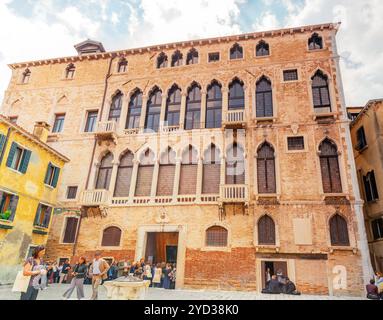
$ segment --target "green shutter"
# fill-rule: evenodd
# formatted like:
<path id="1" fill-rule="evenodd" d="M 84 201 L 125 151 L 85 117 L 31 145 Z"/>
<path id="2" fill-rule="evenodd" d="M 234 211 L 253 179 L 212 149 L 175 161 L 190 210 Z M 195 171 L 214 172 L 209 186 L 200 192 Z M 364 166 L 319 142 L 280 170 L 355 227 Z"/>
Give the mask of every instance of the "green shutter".
<path id="1" fill-rule="evenodd" d="M 57 186 L 58 181 L 60 173 L 60 168 L 56 167 L 54 167 L 54 175 L 52 185 L 52 187 L 56 188 Z"/>
<path id="2" fill-rule="evenodd" d="M 0 157 L 2 153 L 5 145 L 6 140 L 6 136 L 1 134 L 0 135 Z"/>
<path id="3" fill-rule="evenodd" d="M 11 168 L 12 163 L 15 155 L 16 151 L 18 145 L 14 142 L 13 142 L 10 149 L 6 165 L 7 167 Z"/>
<path id="4" fill-rule="evenodd" d="M 28 167 L 32 152 L 29 150 L 24 150 L 23 155 L 21 162 L 20 168 L 20 172 L 24 174 L 26 173 Z"/>
<path id="5" fill-rule="evenodd" d="M 19 199 L 19 197 L 14 195 L 11 199 L 10 204 L 11 215 L 9 219 L 11 221 L 13 221 L 16 213 L 18 203 Z"/>
<path id="6" fill-rule="evenodd" d="M 46 175 L 44 181 L 45 184 L 48 184 L 48 180 L 50 175 L 50 173 L 52 169 L 52 165 L 53 164 L 49 163 L 47 168 Z"/>
<path id="7" fill-rule="evenodd" d="M 43 221 L 43 227 L 48 228 L 50 223 L 51 214 L 52 212 L 52 208 L 50 207 L 48 207 L 45 213 Z"/>
<path id="8" fill-rule="evenodd" d="M 40 225 L 39 224 L 41 209 L 41 204 L 39 204 L 37 208 L 36 217 L 35 215 L 34 225 L 36 226 Z"/>

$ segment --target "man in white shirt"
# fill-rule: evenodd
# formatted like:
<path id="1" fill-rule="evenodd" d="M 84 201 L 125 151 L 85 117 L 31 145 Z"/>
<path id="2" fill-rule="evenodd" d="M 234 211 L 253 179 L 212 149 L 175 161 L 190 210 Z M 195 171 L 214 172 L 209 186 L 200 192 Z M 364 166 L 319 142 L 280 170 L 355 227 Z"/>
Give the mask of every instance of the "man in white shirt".
<path id="1" fill-rule="evenodd" d="M 92 278 L 92 288 L 93 292 L 92 295 L 91 300 L 97 300 L 98 298 L 98 288 L 100 285 L 103 279 L 106 280 L 107 278 L 107 273 L 110 267 L 108 263 L 103 259 L 101 257 L 101 253 L 97 251 L 95 254 L 95 257 L 91 266 L 89 273 Z"/>

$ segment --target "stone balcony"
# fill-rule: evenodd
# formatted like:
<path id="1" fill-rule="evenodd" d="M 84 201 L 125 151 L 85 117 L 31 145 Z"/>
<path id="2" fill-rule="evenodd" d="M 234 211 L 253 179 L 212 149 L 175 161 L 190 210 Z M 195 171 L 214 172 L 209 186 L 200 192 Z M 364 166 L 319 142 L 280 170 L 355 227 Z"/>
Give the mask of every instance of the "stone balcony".
<path id="1" fill-rule="evenodd" d="M 246 185 L 241 185 L 237 184 L 239 185 L 221 185 L 220 188 L 220 201 L 223 203 L 246 203 L 249 201 L 249 197 L 248 186 Z"/>
<path id="2" fill-rule="evenodd" d="M 109 205 L 111 201 L 110 192 L 107 190 L 86 190 L 81 193 L 80 201 L 80 205 L 90 207 L 97 206 L 107 206 Z"/>
<path id="3" fill-rule="evenodd" d="M 96 136 L 99 141 L 106 140 L 111 140 L 115 141 L 117 137 L 117 123 L 114 121 L 106 121 L 102 122 L 99 122 L 97 126 L 96 135 Z"/>
<path id="4" fill-rule="evenodd" d="M 223 124 L 225 128 L 234 128 L 232 129 L 240 128 L 244 128 L 246 124 L 245 117 L 245 110 L 243 109 L 237 109 L 235 110 L 230 110 L 224 115 Z"/>

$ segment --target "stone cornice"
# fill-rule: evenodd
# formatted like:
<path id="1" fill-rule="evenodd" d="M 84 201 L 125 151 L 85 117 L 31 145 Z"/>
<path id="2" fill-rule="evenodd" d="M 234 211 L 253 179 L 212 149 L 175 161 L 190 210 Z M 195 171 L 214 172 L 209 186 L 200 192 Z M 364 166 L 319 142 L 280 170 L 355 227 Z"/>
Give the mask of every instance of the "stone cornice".
<path id="1" fill-rule="evenodd" d="M 333 30 L 337 31 L 340 27 L 340 23 L 327 23 L 325 24 L 311 25 L 273 30 L 260 32 L 246 33 L 245 34 L 201 39 L 184 41 L 150 46 L 116 51 L 98 53 L 78 56 L 64 57 L 25 62 L 15 63 L 7 65 L 12 69 L 24 68 L 28 67 L 46 65 L 57 63 L 68 63 L 86 60 L 94 60 L 112 58 L 120 56 L 125 56 L 137 54 L 141 54 L 147 52 L 158 52 L 165 50 L 188 47 L 207 45 L 218 43 L 238 41 L 254 39 L 260 39 L 270 37 L 282 36 L 286 34 L 301 33 L 307 32 L 322 31 L 325 29 Z"/>

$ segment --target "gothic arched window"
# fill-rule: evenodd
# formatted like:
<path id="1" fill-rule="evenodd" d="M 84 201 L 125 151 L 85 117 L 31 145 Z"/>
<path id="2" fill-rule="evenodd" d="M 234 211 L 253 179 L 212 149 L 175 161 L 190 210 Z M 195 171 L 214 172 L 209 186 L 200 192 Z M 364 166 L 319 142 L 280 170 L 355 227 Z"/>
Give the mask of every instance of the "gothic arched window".
<path id="1" fill-rule="evenodd" d="M 308 43 L 309 50 L 314 50 L 323 49 L 323 41 L 322 37 L 321 37 L 316 33 L 315 33 L 309 38 Z"/>
<path id="2" fill-rule="evenodd" d="M 269 48 L 269 44 L 262 40 L 257 44 L 256 49 L 256 56 L 268 56 L 270 53 Z"/>
<path id="3" fill-rule="evenodd" d="M 328 77 L 319 70 L 318 70 L 312 78 L 312 90 L 313 102 L 314 108 L 316 112 L 331 112 L 331 103 L 329 91 Z"/>
<path id="4" fill-rule="evenodd" d="M 230 50 L 230 60 L 239 59 L 243 58 L 243 48 L 237 43 L 233 45 L 233 46 Z"/>
<path id="5" fill-rule="evenodd" d="M 174 85 L 169 91 L 167 102 L 165 117 L 165 123 L 166 121 L 168 126 L 174 126 L 179 125 L 180 120 L 181 98 L 181 89 L 176 85 Z"/>
<path id="6" fill-rule="evenodd" d="M 134 156 L 132 152 L 128 151 L 121 157 L 117 175 L 114 196 L 117 197 L 128 197 L 129 195 L 132 175 L 133 167 L 133 162 Z"/>
<path id="7" fill-rule="evenodd" d="M 201 105 L 201 89 L 199 85 L 195 83 L 195 84 L 191 85 L 193 86 L 189 89 L 186 103 L 185 126 L 185 130 L 198 129 L 200 128 Z"/>
<path id="8" fill-rule="evenodd" d="M 103 189 L 108 190 L 110 185 L 111 177 L 113 166 L 113 157 L 112 153 L 109 153 L 105 155 L 101 161 L 100 167 L 99 167 L 97 180 L 96 185 L 96 189 L 99 190 Z"/>
<path id="9" fill-rule="evenodd" d="M 188 65 L 197 64 L 198 62 L 199 56 L 198 51 L 194 48 L 193 48 L 188 52 L 187 57 L 187 59 L 186 64 Z"/>
<path id="10" fill-rule="evenodd" d="M 263 194 L 276 193 L 276 189 L 275 166 L 275 160 L 274 149 L 269 143 L 265 142 L 259 147 L 257 155 L 257 169 L 258 189 L 258 193 Z"/>
<path id="11" fill-rule="evenodd" d="M 141 91 L 140 90 L 136 90 L 134 94 L 131 96 L 129 104 L 127 119 L 126 125 L 126 129 L 134 129 L 139 128 L 142 106 L 142 101 L 143 95 Z"/>
<path id="12" fill-rule="evenodd" d="M 222 124 L 222 93 L 221 86 L 214 80 L 209 86 L 207 90 L 207 94 L 206 117 L 206 128 L 220 128 Z"/>
<path id="13" fill-rule="evenodd" d="M 319 148 L 320 154 L 320 162 L 322 178 L 323 189 L 324 193 L 342 193 L 342 187 L 340 173 L 337 146 L 333 142 L 326 138 L 321 144 Z"/>
<path id="14" fill-rule="evenodd" d="M 256 116 L 257 118 L 266 117 L 272 117 L 273 115 L 273 106 L 272 89 L 271 82 L 264 76 L 257 82 L 256 87 Z"/>
<path id="15" fill-rule="evenodd" d="M 258 222 L 258 244 L 261 245 L 275 245 L 276 243 L 275 228 L 275 224 L 273 220 L 270 216 L 266 215 L 262 217 L 261 217 Z"/>
<path id="16" fill-rule="evenodd" d="M 154 88 L 150 94 L 149 99 L 147 103 L 147 107 L 145 123 L 145 131 L 148 132 L 153 131 L 158 133 L 160 121 L 160 117 L 162 102 L 162 93 L 160 89 L 158 88 Z"/>
<path id="17" fill-rule="evenodd" d="M 120 246 L 122 232 L 120 228 L 112 226 L 105 229 L 104 229 L 103 233 L 102 242 L 102 246 L 111 247 L 116 247 Z"/>
<path id="18" fill-rule="evenodd" d="M 245 98 L 243 84 L 239 79 L 235 79 L 229 86 L 229 110 L 240 109 L 244 109 L 245 103 Z"/>
<path id="19" fill-rule="evenodd" d="M 109 113 L 109 117 L 108 120 L 118 122 L 121 114 L 122 105 L 123 95 L 119 90 L 113 97 L 112 100 L 112 102 Z"/>
<path id="20" fill-rule="evenodd" d="M 336 214 L 329 220 L 330 229 L 331 245 L 334 246 L 349 246 L 350 244 L 348 230 L 347 222 L 341 215 L 337 214 Z"/>

